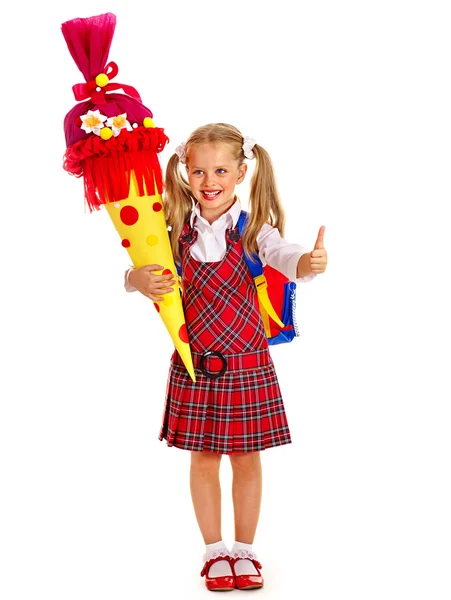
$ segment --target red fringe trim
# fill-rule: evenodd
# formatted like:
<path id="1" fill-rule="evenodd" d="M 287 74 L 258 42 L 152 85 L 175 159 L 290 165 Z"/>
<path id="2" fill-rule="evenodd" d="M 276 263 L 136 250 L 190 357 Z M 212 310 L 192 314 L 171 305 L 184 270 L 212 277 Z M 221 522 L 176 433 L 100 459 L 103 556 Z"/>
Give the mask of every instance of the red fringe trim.
<path id="1" fill-rule="evenodd" d="M 68 148 L 64 156 L 63 168 L 68 172 L 76 177 L 84 176 L 85 199 L 90 211 L 97 210 L 105 203 L 126 199 L 129 195 L 131 171 L 135 173 L 138 189 L 138 195 L 156 195 L 155 186 L 161 195 L 163 190 L 163 179 L 161 167 L 158 160 L 157 153 L 161 152 L 169 139 L 162 128 L 151 128 L 139 127 L 130 132 L 123 130 L 118 136 L 106 141 L 94 134 L 90 134 L 88 138 L 77 142 Z"/>

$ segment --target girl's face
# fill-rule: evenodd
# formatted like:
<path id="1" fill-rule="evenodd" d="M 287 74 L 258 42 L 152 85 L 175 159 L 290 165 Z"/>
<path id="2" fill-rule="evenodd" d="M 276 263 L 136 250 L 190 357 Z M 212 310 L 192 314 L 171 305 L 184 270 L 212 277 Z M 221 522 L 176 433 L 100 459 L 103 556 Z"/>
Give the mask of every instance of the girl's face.
<path id="1" fill-rule="evenodd" d="M 223 143 L 207 143 L 200 145 L 196 145 L 191 148 L 187 156 L 187 163 L 186 168 L 189 182 L 194 198 L 199 202 L 202 216 L 211 223 L 227 211 L 233 204 L 235 200 L 235 186 L 243 181 L 247 168 L 246 163 L 238 168 L 238 163 L 233 157 L 230 147 Z"/>

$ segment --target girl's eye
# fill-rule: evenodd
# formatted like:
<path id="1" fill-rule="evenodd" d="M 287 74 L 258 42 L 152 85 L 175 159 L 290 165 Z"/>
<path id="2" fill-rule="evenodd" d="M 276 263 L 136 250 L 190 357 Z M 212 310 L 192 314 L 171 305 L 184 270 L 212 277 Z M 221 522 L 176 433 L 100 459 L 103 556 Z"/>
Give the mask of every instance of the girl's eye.
<path id="1" fill-rule="evenodd" d="M 192 173 L 195 174 L 199 174 L 203 172 L 200 170 L 196 170 Z"/>
<path id="2" fill-rule="evenodd" d="M 226 172 L 225 170 L 221 168 L 222 169 L 217 169 L 217 173 L 218 172 L 221 174 Z"/>

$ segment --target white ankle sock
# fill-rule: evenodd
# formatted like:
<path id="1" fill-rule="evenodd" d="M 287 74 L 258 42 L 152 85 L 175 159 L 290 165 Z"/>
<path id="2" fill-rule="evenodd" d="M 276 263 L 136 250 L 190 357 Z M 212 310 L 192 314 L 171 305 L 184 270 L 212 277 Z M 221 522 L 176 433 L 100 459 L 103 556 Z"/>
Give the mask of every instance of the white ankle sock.
<path id="1" fill-rule="evenodd" d="M 224 542 L 221 540 L 215 543 L 206 545 L 206 552 L 204 556 L 205 562 L 213 558 L 220 556 L 229 556 L 229 551 Z M 207 573 L 207 576 L 212 577 L 232 576 L 232 572 L 230 564 L 227 560 L 220 560 L 212 565 Z"/>
<path id="2" fill-rule="evenodd" d="M 240 559 L 235 562 L 235 571 L 236 575 L 258 575 L 258 572 L 251 559 L 258 559 L 252 548 L 252 544 L 248 544 L 234 541 L 231 552 L 232 557 Z"/>

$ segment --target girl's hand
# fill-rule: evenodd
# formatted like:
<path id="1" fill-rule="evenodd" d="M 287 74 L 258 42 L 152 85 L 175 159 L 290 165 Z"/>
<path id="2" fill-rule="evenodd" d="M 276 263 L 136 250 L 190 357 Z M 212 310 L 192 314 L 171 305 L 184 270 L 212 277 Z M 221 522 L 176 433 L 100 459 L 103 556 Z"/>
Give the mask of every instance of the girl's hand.
<path id="1" fill-rule="evenodd" d="M 161 271 L 165 268 L 161 265 L 151 264 L 130 271 L 128 278 L 130 284 L 148 298 L 155 302 L 160 302 L 165 299 L 160 294 L 166 294 L 175 290 L 170 286 L 175 285 L 176 281 L 173 274 L 158 275 L 152 272 L 155 271 Z"/>
<path id="2" fill-rule="evenodd" d="M 310 266 L 312 273 L 318 274 L 322 273 L 326 270 L 327 264 L 327 254 L 326 250 L 324 246 L 324 236 L 325 226 L 321 226 L 318 235 L 314 248 L 310 254 Z"/>

